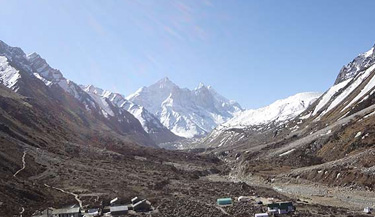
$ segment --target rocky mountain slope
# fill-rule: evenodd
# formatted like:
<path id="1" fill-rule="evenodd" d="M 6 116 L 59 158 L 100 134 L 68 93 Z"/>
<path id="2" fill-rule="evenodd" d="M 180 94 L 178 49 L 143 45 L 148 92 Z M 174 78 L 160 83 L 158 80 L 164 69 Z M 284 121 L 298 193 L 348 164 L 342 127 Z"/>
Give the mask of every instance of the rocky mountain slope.
<path id="1" fill-rule="evenodd" d="M 233 101 L 227 99 L 218 94 L 212 87 L 201 84 L 194 90 L 179 87 L 167 78 L 165 78 L 148 87 L 143 87 L 131 95 L 126 98 L 135 103 L 144 107 L 158 118 L 163 125 L 179 136 L 187 138 L 198 137 L 204 136 L 217 126 L 231 118 L 238 112 L 242 110 L 239 104 Z"/>
<path id="2" fill-rule="evenodd" d="M 130 112 L 134 117 L 138 119 L 142 125 L 144 129 L 157 144 L 176 141 L 177 140 L 182 139 L 174 134 L 164 126 L 160 122 L 157 118 L 143 107 L 136 104 L 126 99 L 123 95 L 116 93 L 111 93 L 113 92 L 103 90 L 92 85 L 86 86 L 81 86 L 83 90 L 87 92 L 106 112 L 106 114 L 113 116 L 113 113 L 108 103 L 111 103 L 113 107 L 117 107 L 118 109 Z"/>
<path id="3" fill-rule="evenodd" d="M 56 118 L 65 118 L 65 115 L 74 119 L 78 123 L 82 123 L 86 128 L 83 130 L 91 131 L 100 130 L 104 132 L 109 131 L 117 133 L 119 137 L 123 137 L 130 141 L 144 145 L 155 146 L 155 144 L 144 130 L 138 120 L 127 111 L 121 111 L 116 108 L 112 108 L 113 116 L 108 116 L 105 110 L 88 94 L 84 91 L 75 83 L 64 78 L 60 71 L 50 67 L 45 60 L 35 53 L 27 56 L 20 48 L 11 47 L 0 40 L 0 83 L 25 97 L 31 98 L 38 102 L 47 109 L 51 106 L 51 111 Z M 58 104 L 62 107 L 57 107 L 53 104 Z M 67 111 L 66 115 L 63 111 Z"/>
<path id="4" fill-rule="evenodd" d="M 337 84 L 354 77 L 359 71 L 362 71 L 375 63 L 374 52 L 374 47 L 371 48 L 371 49 L 366 52 L 359 55 L 351 62 L 342 68 L 335 82 L 335 84 Z"/>
<path id="5" fill-rule="evenodd" d="M 120 115 L 130 113 L 139 121 L 144 129 L 150 136 L 155 143 L 159 143 L 175 141 L 175 140 L 180 139 L 160 124 L 158 120 L 154 117 L 145 109 L 128 101 L 120 94 L 104 91 L 99 88 L 92 86 L 86 86 L 78 85 L 71 81 L 64 78 L 61 72 L 50 67 L 47 62 L 35 53 L 31 53 L 28 57 L 33 69 L 37 71 L 36 76 L 46 83 L 46 85 L 56 84 L 72 95 L 76 98 L 83 102 L 86 106 L 95 102 L 100 108 L 103 115 L 107 118 L 119 119 L 119 118 L 114 110 L 120 110 Z M 88 93 L 89 97 L 86 97 Z"/>
<path id="6" fill-rule="evenodd" d="M 229 144 L 223 145 L 213 151 L 231 162 L 239 176 L 245 176 L 257 174 L 269 180 L 282 180 L 286 178 L 291 179 L 297 183 L 311 181 L 323 183 L 332 186 L 341 186 L 364 190 L 370 190 L 375 188 L 374 174 L 375 168 L 374 148 L 375 136 L 374 132 L 375 110 L 375 74 L 374 48 L 358 56 L 341 70 L 334 85 L 296 117 L 281 124 L 274 124 L 261 128 L 229 128 L 226 132 Z M 218 140 L 214 141 L 206 140 L 207 144 L 214 142 L 218 145 L 227 141 Z M 243 139 L 234 139 L 239 134 Z"/>
<path id="7" fill-rule="evenodd" d="M 290 97 L 276 101 L 270 105 L 259 109 L 252 109 L 241 112 L 228 121 L 214 129 L 212 133 L 200 142 L 204 144 L 204 147 L 219 147 L 229 145 L 229 146 L 237 142 L 248 140 L 247 134 L 251 132 L 255 134 L 260 134 L 278 126 L 283 125 L 297 116 L 301 113 L 322 95 L 319 93 L 308 92 L 306 93 L 300 93 Z"/>

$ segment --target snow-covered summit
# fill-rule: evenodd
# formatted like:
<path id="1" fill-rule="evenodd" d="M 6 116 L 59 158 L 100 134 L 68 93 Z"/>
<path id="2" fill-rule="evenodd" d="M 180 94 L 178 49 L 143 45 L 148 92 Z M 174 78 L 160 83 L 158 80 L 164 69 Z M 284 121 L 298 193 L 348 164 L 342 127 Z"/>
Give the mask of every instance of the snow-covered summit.
<path id="1" fill-rule="evenodd" d="M 168 77 L 164 77 L 164 78 L 155 83 L 154 86 L 158 86 L 159 88 L 166 89 L 172 89 L 170 88 L 179 87 L 176 84 L 171 81 Z"/>
<path id="2" fill-rule="evenodd" d="M 364 70 L 375 63 L 375 54 L 374 49 L 375 51 L 375 45 L 369 50 L 359 55 L 351 62 L 342 68 L 335 82 L 335 84 L 337 84 L 354 77 L 360 72 Z"/>
<path id="3" fill-rule="evenodd" d="M 252 109 L 244 111 L 240 113 L 235 117 L 230 120 L 217 128 L 240 128 L 258 125 L 273 123 L 277 122 L 280 123 L 291 119 L 297 116 L 305 110 L 309 106 L 318 99 L 321 95 L 320 93 L 312 92 L 307 92 L 303 93 L 299 93 L 295 95 L 289 97 L 285 99 L 278 100 L 268 106 L 258 109 Z"/>
<path id="4" fill-rule="evenodd" d="M 112 110 L 114 109 L 124 110 L 132 114 L 141 124 L 143 128 L 151 137 L 156 143 L 160 143 L 173 141 L 178 139 L 180 139 L 176 136 L 165 127 L 160 122 L 155 116 L 142 106 L 140 106 L 126 99 L 122 94 L 116 93 L 98 88 L 92 85 L 85 86 L 81 85 L 81 88 L 89 94 L 102 108 L 106 115 L 112 116 L 116 113 Z"/>
<path id="5" fill-rule="evenodd" d="M 122 109 L 126 110 L 135 116 L 141 123 L 146 132 L 150 132 L 148 121 L 152 121 L 156 123 L 154 124 L 159 127 L 163 127 L 153 115 L 146 110 L 141 106 L 135 104 L 126 99 L 122 94 L 116 93 L 106 90 L 90 85 L 85 86 L 81 85 L 81 88 L 97 101 L 98 104 L 102 105 L 103 109 L 109 114 L 113 114 L 112 106 Z M 108 105 L 107 99 L 113 105 Z"/>
<path id="6" fill-rule="evenodd" d="M 173 92 L 175 92 L 174 89 L 178 89 L 178 86 L 171 81 L 170 81 L 168 77 L 165 77 L 154 84 L 148 87 L 143 87 L 138 90 L 133 94 L 132 94 L 125 98 L 127 99 L 134 102 L 139 105 L 141 105 L 147 108 L 151 113 L 155 114 L 159 111 L 158 106 L 161 105 L 164 100 L 169 97 L 169 95 Z M 135 99 L 137 100 L 132 100 Z"/>
<path id="7" fill-rule="evenodd" d="M 234 114 L 242 110 L 241 106 L 237 103 L 227 99 L 216 92 L 213 88 L 202 83 L 196 88 L 194 90 L 190 90 L 187 88 L 181 88 L 167 78 L 163 78 L 154 84 L 140 89 L 133 94 L 128 96 L 127 99 L 139 105 L 143 106 L 157 117 L 161 122 L 165 126 L 177 135 L 188 138 L 199 136 L 204 136 L 218 125 L 226 121 L 234 116 Z"/>

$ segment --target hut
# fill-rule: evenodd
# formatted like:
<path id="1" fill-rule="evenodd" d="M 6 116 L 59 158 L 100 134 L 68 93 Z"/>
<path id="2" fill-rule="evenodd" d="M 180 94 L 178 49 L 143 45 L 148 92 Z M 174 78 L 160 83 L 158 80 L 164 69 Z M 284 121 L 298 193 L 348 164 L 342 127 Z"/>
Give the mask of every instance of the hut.
<path id="1" fill-rule="evenodd" d="M 80 207 L 70 207 L 68 208 L 56 209 L 52 210 L 52 217 L 82 217 Z"/>
<path id="2" fill-rule="evenodd" d="M 269 213 L 273 213 L 284 214 L 292 212 L 295 210 L 295 207 L 294 207 L 292 202 L 281 202 L 277 203 L 272 203 L 267 205 L 267 208 Z"/>
<path id="3" fill-rule="evenodd" d="M 220 198 L 218 199 L 217 200 L 217 205 L 221 206 L 232 205 L 233 203 L 231 198 Z"/>
<path id="4" fill-rule="evenodd" d="M 52 208 L 48 208 L 42 211 L 37 211 L 31 216 L 34 217 L 50 217 L 52 214 L 53 209 Z"/>
<path id="5" fill-rule="evenodd" d="M 280 215 L 281 214 L 287 214 L 285 213 L 293 212 L 295 209 L 292 202 L 280 202 L 279 205 L 278 210 Z"/>
<path id="6" fill-rule="evenodd" d="M 111 206 L 110 208 L 110 212 L 112 216 L 116 216 L 125 215 L 128 213 L 128 206 L 122 205 L 120 206 Z"/>
<path id="7" fill-rule="evenodd" d="M 278 212 L 279 204 L 277 203 L 270 203 L 272 204 L 268 204 L 267 207 L 269 213 L 277 213 Z"/>
<path id="8" fill-rule="evenodd" d="M 251 201 L 251 197 L 245 196 L 240 196 L 239 198 L 238 196 L 238 201 L 241 202 L 246 202 Z"/>
<path id="9" fill-rule="evenodd" d="M 117 197 L 115 198 L 110 201 L 110 205 L 113 206 L 119 205 L 119 198 Z"/>
<path id="10" fill-rule="evenodd" d="M 133 204 L 133 210 L 137 212 L 147 212 L 151 210 L 151 203 L 148 201 L 144 199 L 145 200 L 138 201 L 137 203 Z"/>
<path id="11" fill-rule="evenodd" d="M 255 214 L 255 217 L 269 217 L 268 213 L 257 213 L 259 214 Z"/>
<path id="12" fill-rule="evenodd" d="M 91 216 L 100 216 L 101 214 L 100 209 L 98 208 L 91 208 L 93 209 L 88 209 L 87 212 L 88 215 Z"/>

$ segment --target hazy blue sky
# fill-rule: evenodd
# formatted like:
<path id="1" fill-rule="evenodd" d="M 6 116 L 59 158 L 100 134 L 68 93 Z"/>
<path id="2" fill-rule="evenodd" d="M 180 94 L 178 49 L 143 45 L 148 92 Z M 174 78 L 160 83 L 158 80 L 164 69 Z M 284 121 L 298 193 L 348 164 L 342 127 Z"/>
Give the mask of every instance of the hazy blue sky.
<path id="1" fill-rule="evenodd" d="M 45 58 L 52 66 L 61 70 L 67 78 L 82 84 L 91 84 L 127 95 L 135 91 L 142 86 L 147 86 L 166 76 L 182 87 L 195 88 L 201 82 L 212 86 L 225 97 L 236 100 L 245 108 L 257 108 L 268 104 L 278 99 L 304 91 L 325 91 L 334 81 L 341 67 L 353 59 L 356 55 L 369 49 L 375 43 L 374 0 L 355 1 L 351 0 L 273 0 L 188 0 L 184 1 L 154 0 L 60 0 L 23 0 L 0 0 L 0 39 L 13 46 L 21 47 L 28 53 L 35 51 Z"/>

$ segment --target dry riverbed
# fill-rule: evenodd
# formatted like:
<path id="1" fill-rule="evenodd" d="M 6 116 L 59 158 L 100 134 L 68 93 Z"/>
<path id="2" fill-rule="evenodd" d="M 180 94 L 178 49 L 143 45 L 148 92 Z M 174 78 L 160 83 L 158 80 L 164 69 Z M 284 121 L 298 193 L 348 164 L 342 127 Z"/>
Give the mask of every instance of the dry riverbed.
<path id="1" fill-rule="evenodd" d="M 212 175 L 204 178 L 211 181 L 224 182 L 244 182 L 249 185 L 255 187 L 259 187 L 272 189 L 281 194 L 294 200 L 298 203 L 297 208 L 306 209 L 305 205 L 318 206 L 325 206 L 328 204 L 338 210 L 346 212 L 347 215 L 358 216 L 369 216 L 362 213 L 363 208 L 368 206 L 371 207 L 375 206 L 375 192 L 354 190 L 349 188 L 337 187 L 330 187 L 316 184 L 305 181 L 302 183 L 291 182 L 294 180 L 275 180 L 271 183 L 258 176 L 248 176 L 240 179 L 233 176 L 226 176 Z"/>

